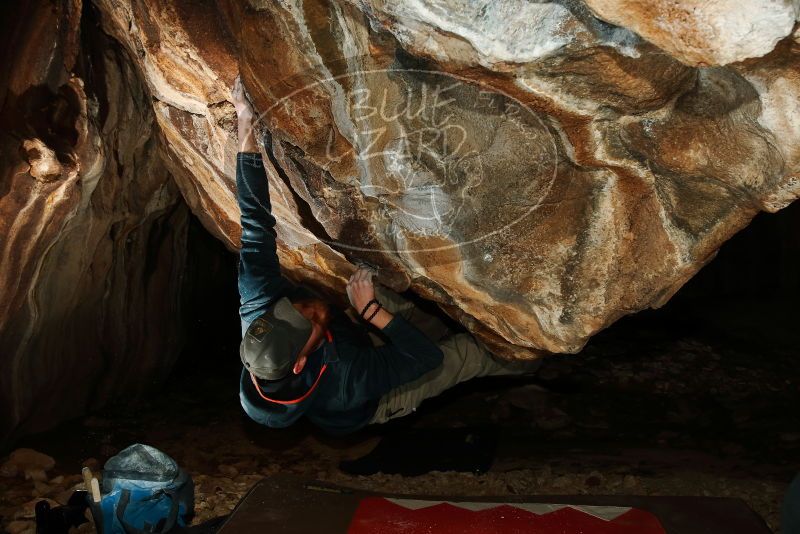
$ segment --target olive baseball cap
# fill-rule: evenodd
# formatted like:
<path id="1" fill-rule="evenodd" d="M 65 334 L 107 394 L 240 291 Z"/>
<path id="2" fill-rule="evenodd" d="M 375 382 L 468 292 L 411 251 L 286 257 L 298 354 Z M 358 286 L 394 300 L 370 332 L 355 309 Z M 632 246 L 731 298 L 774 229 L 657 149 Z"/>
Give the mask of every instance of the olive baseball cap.
<path id="1" fill-rule="evenodd" d="M 282 297 L 263 314 L 253 321 L 245 333 L 240 346 L 240 357 L 246 369 L 258 378 L 269 380 L 277 380 L 286 376 L 291 372 L 297 357 L 308 340 L 312 331 L 312 324 L 295 309 L 288 298 Z"/>

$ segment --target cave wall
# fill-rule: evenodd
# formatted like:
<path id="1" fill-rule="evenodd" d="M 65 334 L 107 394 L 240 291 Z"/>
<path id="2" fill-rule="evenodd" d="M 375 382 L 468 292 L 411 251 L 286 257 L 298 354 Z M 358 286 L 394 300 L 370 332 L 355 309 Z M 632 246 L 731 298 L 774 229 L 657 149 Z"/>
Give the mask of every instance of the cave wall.
<path id="1" fill-rule="evenodd" d="M 268 165 L 279 229 L 281 259 L 290 274 L 341 291 L 351 260 L 363 259 L 381 267 L 385 282 L 397 289 L 410 288 L 433 301 L 507 357 L 528 358 L 547 352 L 577 352 L 593 334 L 625 314 L 662 305 L 759 211 L 779 211 L 800 194 L 798 81 L 797 4 L 752 3 L 747 12 L 727 1 L 688 14 L 666 2 L 650 2 L 662 16 L 661 33 L 627 2 L 427 1 L 338 0 L 207 2 L 145 0 L 133 2 L 98 1 L 104 31 L 124 43 L 147 81 L 181 192 L 209 230 L 235 249 L 238 233 L 233 190 L 233 111 L 227 100 L 234 76 L 240 69 L 250 95 L 275 141 L 273 165 Z"/>
<path id="2" fill-rule="evenodd" d="M 181 343 L 179 288 L 185 263 L 186 232 L 190 214 L 165 164 L 148 91 L 126 51 L 95 29 L 88 8 L 77 1 L 8 3 L 6 7 L 0 99 L 0 252 L 0 403 L 3 407 L 0 438 L 44 429 L 116 398 L 135 398 L 165 376 L 176 356 Z"/>
<path id="3" fill-rule="evenodd" d="M 180 281 L 185 261 L 187 206 L 210 233 L 235 252 L 240 232 L 234 194 L 235 117 L 229 91 L 238 72 L 261 116 L 257 128 L 272 131 L 275 146 L 266 161 L 279 235 L 279 254 L 287 275 L 340 295 L 355 259 L 380 266 L 380 280 L 398 290 L 409 289 L 434 302 L 505 357 L 520 358 L 579 351 L 591 336 L 624 315 L 663 304 L 760 211 L 778 211 L 800 196 L 800 47 L 796 22 L 799 4 L 753 1 L 745 12 L 733 1 L 698 5 L 690 12 L 659 0 L 647 4 L 602 0 L 531 3 L 526 0 L 407 0 L 44 0 L 6 9 L 0 101 L 2 105 L 0 208 L 0 351 L 5 427 L 27 432 L 118 396 L 140 392 L 168 371 L 180 344 Z"/>

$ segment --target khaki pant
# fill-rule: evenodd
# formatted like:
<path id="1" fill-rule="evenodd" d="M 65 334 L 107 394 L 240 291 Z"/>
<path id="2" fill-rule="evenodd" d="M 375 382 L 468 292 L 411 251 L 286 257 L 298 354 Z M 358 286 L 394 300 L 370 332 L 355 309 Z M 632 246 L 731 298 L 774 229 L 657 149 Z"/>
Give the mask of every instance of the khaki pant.
<path id="1" fill-rule="evenodd" d="M 468 333 L 454 333 L 438 318 L 416 307 L 413 303 L 382 285 L 375 284 L 376 297 L 385 309 L 394 314 L 399 314 L 419 329 L 432 340 L 436 341 L 444 356 L 442 365 L 416 380 L 394 389 L 381 398 L 375 416 L 370 423 L 383 423 L 389 420 L 411 414 L 425 399 L 437 396 L 454 385 L 476 377 L 525 374 L 533 372 L 539 367 L 540 361 L 509 362 L 494 358 L 486 348 Z M 373 335 L 373 341 L 379 342 L 379 338 Z"/>

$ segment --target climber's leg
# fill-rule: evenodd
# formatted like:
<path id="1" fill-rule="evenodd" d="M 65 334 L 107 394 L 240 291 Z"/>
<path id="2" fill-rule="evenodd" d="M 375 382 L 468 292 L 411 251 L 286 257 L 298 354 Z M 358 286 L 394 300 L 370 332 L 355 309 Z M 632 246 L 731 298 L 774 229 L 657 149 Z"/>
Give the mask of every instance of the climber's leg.
<path id="1" fill-rule="evenodd" d="M 425 399 L 437 396 L 454 385 L 476 377 L 527 374 L 536 371 L 540 365 L 541 361 L 504 361 L 494 357 L 484 346 L 468 333 L 452 334 L 438 343 L 444 354 L 443 365 L 414 381 L 394 389 L 382 397 L 372 423 L 382 423 L 394 418 L 401 417 L 413 412 Z"/>
<path id="2" fill-rule="evenodd" d="M 450 329 L 446 325 L 441 319 L 431 314 L 424 311 L 402 296 L 394 291 L 380 284 L 375 284 L 375 290 L 376 298 L 386 310 L 394 314 L 398 314 L 418 328 L 430 339 L 436 341 L 451 333 Z"/>

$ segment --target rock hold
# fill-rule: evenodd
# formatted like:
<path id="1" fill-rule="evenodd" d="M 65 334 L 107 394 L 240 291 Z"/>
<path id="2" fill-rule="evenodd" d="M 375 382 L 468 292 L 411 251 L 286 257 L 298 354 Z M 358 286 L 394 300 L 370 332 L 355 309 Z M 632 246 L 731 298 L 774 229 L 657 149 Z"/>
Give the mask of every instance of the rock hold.
<path id="1" fill-rule="evenodd" d="M 30 175 L 44 181 L 50 181 L 56 179 L 62 174 L 63 170 L 62 166 L 58 160 L 54 151 L 48 147 L 40 139 L 28 139 L 23 142 L 23 147 L 26 152 L 30 169 L 29 171 Z"/>

